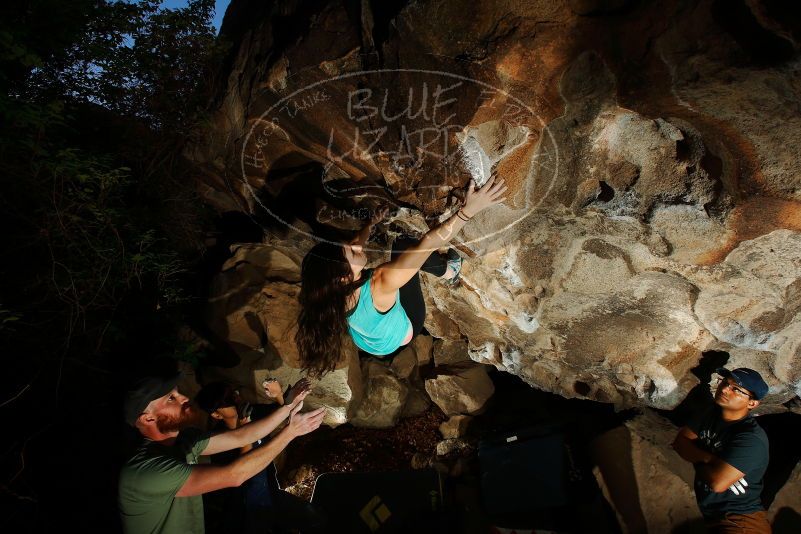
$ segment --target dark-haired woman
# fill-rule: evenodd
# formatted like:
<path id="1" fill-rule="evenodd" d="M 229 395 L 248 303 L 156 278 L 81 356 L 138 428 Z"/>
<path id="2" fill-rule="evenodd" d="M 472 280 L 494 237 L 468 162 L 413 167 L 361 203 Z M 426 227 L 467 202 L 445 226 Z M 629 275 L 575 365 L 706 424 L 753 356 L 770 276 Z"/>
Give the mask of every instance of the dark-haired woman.
<path id="1" fill-rule="evenodd" d="M 460 262 L 457 255 L 449 254 L 450 262 L 431 252 L 445 245 L 480 211 L 505 200 L 506 187 L 503 180 L 490 179 L 482 188 L 476 191 L 471 181 L 463 206 L 451 217 L 425 234 L 419 242 L 395 241 L 391 260 L 371 270 L 364 270 L 368 258 L 362 249 L 370 234 L 370 227 L 382 217 L 375 217 L 350 243 L 343 244 L 323 242 L 314 246 L 304 259 L 302 266 L 301 308 L 296 339 L 303 367 L 314 377 L 335 369 L 340 359 L 342 339 L 347 331 L 359 349 L 374 356 L 385 357 L 392 355 L 413 339 L 423 327 L 425 307 L 417 271 L 422 270 L 447 279 L 457 276 Z"/>

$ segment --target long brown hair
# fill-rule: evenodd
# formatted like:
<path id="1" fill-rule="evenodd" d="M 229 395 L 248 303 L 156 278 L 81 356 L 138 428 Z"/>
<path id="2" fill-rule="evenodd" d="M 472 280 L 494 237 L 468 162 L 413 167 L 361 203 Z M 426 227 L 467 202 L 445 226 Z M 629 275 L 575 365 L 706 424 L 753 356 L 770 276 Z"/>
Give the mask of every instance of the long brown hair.
<path id="1" fill-rule="evenodd" d="M 303 368 L 310 376 L 317 377 L 335 369 L 341 357 L 343 339 L 347 332 L 346 308 L 348 296 L 365 281 L 364 277 L 354 283 L 352 270 L 345 256 L 343 245 L 322 242 L 314 246 L 305 256 L 301 268 L 301 290 L 299 296 L 301 307 L 298 319 L 298 327 L 295 338 Z"/>

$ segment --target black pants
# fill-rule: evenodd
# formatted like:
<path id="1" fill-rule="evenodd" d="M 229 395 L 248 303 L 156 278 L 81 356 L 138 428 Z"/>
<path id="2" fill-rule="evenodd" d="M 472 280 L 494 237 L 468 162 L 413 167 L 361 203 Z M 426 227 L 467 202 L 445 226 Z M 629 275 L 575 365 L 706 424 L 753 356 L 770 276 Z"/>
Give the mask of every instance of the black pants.
<path id="1" fill-rule="evenodd" d="M 423 329 L 426 313 L 426 309 L 418 272 L 399 289 L 399 299 L 412 325 L 412 337 L 417 336 Z M 423 264 L 420 270 L 438 277 L 443 276 L 447 270 L 447 258 L 437 253 L 431 253 Z M 393 244 L 391 254 L 392 260 L 409 247 L 416 245 L 418 241 L 410 238 L 398 237 Z M 394 352 L 379 358 L 386 359 L 391 359 L 406 347 L 405 345 L 400 347 Z M 359 350 L 360 356 L 374 356 L 366 352 Z"/>

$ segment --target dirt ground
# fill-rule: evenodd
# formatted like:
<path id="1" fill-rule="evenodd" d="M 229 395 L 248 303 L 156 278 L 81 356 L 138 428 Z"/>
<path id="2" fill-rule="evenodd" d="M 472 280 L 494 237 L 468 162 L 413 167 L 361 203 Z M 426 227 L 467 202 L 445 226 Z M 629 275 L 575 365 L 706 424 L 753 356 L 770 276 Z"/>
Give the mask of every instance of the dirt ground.
<path id="1" fill-rule="evenodd" d="M 395 427 L 388 429 L 357 428 L 347 424 L 333 429 L 325 427 L 293 441 L 278 467 L 279 481 L 284 489 L 304 499 L 310 499 L 316 478 L 325 472 L 372 472 L 406 470 L 410 468 L 412 456 L 416 453 L 433 454 L 437 442 L 442 439 L 438 427 L 446 418 L 438 408 L 433 407 L 421 415 L 401 420 Z"/>

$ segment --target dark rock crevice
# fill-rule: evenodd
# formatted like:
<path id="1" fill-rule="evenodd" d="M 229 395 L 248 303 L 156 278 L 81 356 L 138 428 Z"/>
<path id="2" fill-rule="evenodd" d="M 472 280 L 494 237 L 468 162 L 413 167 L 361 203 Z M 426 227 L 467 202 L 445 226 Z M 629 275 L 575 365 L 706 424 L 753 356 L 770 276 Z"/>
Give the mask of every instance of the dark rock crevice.
<path id="1" fill-rule="evenodd" d="M 746 0 L 715 0 L 712 4 L 711 9 L 712 15 L 717 24 L 733 37 L 739 46 L 747 53 L 750 60 L 757 64 L 766 66 L 782 63 L 792 58 L 797 53 L 797 47 L 793 41 L 764 27 Z M 792 12 L 793 8 L 781 9 L 774 3 L 770 12 L 787 11 Z M 787 20 L 793 20 L 791 15 Z"/>

